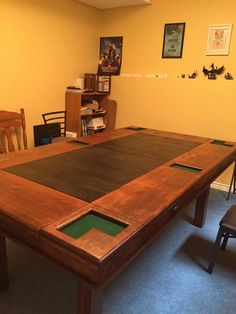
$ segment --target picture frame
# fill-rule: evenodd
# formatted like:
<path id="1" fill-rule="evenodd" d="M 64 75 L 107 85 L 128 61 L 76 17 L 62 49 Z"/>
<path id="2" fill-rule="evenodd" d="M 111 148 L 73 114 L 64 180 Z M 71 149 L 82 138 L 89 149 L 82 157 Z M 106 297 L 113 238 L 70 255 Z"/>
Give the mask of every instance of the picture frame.
<path id="1" fill-rule="evenodd" d="M 182 58 L 183 47 L 185 30 L 185 23 L 169 23 L 164 25 L 163 50 L 162 48 L 162 58 Z"/>
<path id="2" fill-rule="evenodd" d="M 232 24 L 215 24 L 213 25 L 209 25 L 208 34 L 207 46 L 206 51 L 206 55 L 227 55 L 229 54 L 229 50 L 231 37 L 232 28 Z"/>
<path id="3" fill-rule="evenodd" d="M 103 76 L 105 76 L 120 75 L 120 74 L 122 59 L 122 58 L 123 36 L 117 36 L 115 37 L 100 37 L 100 47 L 99 58 L 97 74 Z"/>

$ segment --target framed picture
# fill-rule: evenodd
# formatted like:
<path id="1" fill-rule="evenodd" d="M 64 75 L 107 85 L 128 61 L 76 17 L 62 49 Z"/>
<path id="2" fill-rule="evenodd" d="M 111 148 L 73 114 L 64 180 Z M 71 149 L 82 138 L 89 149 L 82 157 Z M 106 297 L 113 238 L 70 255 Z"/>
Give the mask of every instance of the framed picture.
<path id="1" fill-rule="evenodd" d="M 181 58 L 182 56 L 183 45 L 185 29 L 185 23 L 171 23 L 169 24 L 165 24 L 164 31 L 163 47 L 162 54 L 162 58 Z"/>
<path id="2" fill-rule="evenodd" d="M 209 25 L 208 36 L 206 55 L 228 55 L 229 51 L 230 40 L 231 36 L 232 24 L 219 24 L 217 25 Z"/>
<path id="3" fill-rule="evenodd" d="M 97 74 L 100 75 L 104 76 L 109 75 L 119 75 L 120 73 L 121 66 L 122 60 L 122 53 L 123 37 L 101 37 L 100 40 L 100 53 L 99 58 L 98 69 Z"/>

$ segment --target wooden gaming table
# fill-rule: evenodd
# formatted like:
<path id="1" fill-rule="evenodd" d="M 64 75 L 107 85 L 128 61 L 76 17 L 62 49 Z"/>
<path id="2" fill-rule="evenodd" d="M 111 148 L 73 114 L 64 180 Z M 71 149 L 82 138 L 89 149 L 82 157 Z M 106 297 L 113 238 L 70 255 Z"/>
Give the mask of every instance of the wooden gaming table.
<path id="1" fill-rule="evenodd" d="M 102 313 L 102 293 L 104 286 L 128 264 L 150 241 L 160 231 L 162 227 L 176 215 L 183 206 L 196 199 L 194 224 L 199 227 L 203 227 L 210 185 L 236 158 L 236 143 L 136 127 L 130 127 L 79 138 L 75 141 L 67 141 L 34 148 L 29 150 L 0 156 L 0 290 L 6 289 L 9 285 L 7 267 L 6 236 L 48 257 L 75 274 L 79 281 L 78 287 L 77 314 Z"/>

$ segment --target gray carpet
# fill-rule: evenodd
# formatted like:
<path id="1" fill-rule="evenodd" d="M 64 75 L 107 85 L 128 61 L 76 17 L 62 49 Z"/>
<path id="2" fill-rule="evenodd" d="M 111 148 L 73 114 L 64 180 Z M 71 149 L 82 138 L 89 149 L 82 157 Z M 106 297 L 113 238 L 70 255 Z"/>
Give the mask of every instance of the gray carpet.
<path id="1" fill-rule="evenodd" d="M 104 314 L 139 314 L 144 313 L 173 314 L 177 313 L 184 314 L 236 314 L 235 302 L 236 296 L 236 240 L 230 238 L 226 252 L 220 252 L 213 274 L 209 275 L 205 270 L 206 269 L 218 228 L 218 222 L 231 204 L 236 203 L 236 195 L 232 196 L 229 202 L 225 200 L 226 193 L 212 189 L 210 193 L 209 208 L 205 227 L 200 229 L 190 224 L 194 203 L 183 210 L 182 214 L 174 219 L 163 231 L 154 242 L 127 267 L 105 290 L 104 303 Z M 75 277 L 50 261 L 28 250 L 8 241 L 8 251 L 10 282 L 10 288 L 0 294 L 0 314 L 70 314 L 75 313 L 76 305 L 76 287 L 77 283 Z"/>

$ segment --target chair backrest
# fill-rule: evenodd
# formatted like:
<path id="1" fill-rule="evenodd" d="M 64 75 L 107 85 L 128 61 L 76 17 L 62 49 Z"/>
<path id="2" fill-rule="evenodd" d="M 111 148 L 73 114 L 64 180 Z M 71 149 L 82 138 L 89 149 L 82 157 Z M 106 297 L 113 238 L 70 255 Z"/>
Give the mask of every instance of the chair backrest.
<path id="1" fill-rule="evenodd" d="M 24 108 L 20 109 L 20 113 L 16 112 L 12 112 L 8 111 L 0 110 L 0 153 L 7 153 L 15 151 L 17 146 L 17 150 L 22 150 L 27 148 L 27 144 L 26 127 L 24 109 L 22 109 Z"/>
<path id="2" fill-rule="evenodd" d="M 57 137 L 65 137 L 66 133 L 66 111 L 58 111 L 54 112 L 51 112 L 42 114 L 43 119 L 46 126 L 47 126 L 47 130 L 50 140 Z"/>

